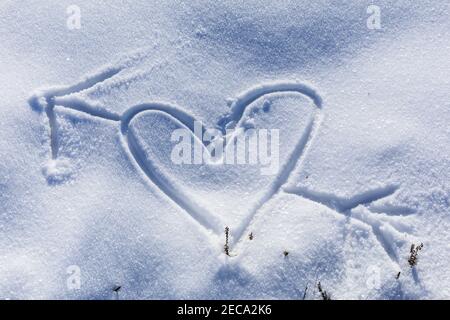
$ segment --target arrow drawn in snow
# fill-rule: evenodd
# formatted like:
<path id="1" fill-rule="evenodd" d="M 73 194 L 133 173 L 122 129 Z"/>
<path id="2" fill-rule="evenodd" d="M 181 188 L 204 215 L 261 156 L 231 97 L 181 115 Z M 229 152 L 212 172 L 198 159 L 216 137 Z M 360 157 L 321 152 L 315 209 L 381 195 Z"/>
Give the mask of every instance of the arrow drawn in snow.
<path id="1" fill-rule="evenodd" d="M 194 126 L 195 118 L 178 106 L 171 104 L 157 101 L 138 105 L 131 107 L 121 114 L 98 108 L 78 98 L 67 96 L 88 89 L 113 77 L 121 72 L 122 68 L 109 68 L 72 86 L 56 87 L 35 92 L 29 100 L 30 106 L 35 110 L 44 111 L 49 121 L 52 159 L 58 158 L 58 126 L 55 113 L 56 106 L 79 111 L 95 117 L 111 121 L 119 124 L 124 147 L 131 160 L 145 175 L 149 179 L 175 203 L 186 212 L 203 227 L 213 231 L 218 235 L 222 234 L 223 227 L 214 216 L 184 194 L 177 191 L 162 177 L 157 174 L 155 168 L 146 161 L 133 136 L 128 130 L 131 121 L 139 114 L 145 111 L 160 111 L 175 119 L 194 132 Z M 249 90 L 238 96 L 231 106 L 231 112 L 219 120 L 217 126 L 225 132 L 226 125 L 231 122 L 238 123 L 242 118 L 247 107 L 256 100 L 268 94 L 287 92 L 299 93 L 307 97 L 313 102 L 315 109 L 315 115 L 307 126 L 305 133 L 301 136 L 294 149 L 263 197 L 256 202 L 249 214 L 234 232 L 236 243 L 241 241 L 260 208 L 281 191 L 297 195 L 328 207 L 341 214 L 349 215 L 353 209 L 360 205 L 367 205 L 377 200 L 390 196 L 397 190 L 398 186 L 390 186 L 362 193 L 351 198 L 343 199 L 333 195 L 310 191 L 298 188 L 283 188 L 293 170 L 301 166 L 322 122 L 322 99 L 316 91 L 306 84 L 290 81 L 278 81 L 260 85 Z M 369 224 L 388 255 L 393 261 L 397 260 L 386 240 L 380 236 L 379 227 L 368 221 L 360 218 L 362 222 Z"/>

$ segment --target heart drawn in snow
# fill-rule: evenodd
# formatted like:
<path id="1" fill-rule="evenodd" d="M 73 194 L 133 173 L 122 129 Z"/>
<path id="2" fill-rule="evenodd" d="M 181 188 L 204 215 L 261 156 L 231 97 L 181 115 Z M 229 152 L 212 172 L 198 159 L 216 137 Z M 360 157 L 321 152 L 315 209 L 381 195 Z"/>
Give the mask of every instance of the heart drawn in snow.
<path id="1" fill-rule="evenodd" d="M 171 154 L 176 143 L 171 138 L 174 131 L 178 129 L 186 129 L 192 137 L 192 148 L 206 149 L 207 145 L 194 137 L 195 118 L 178 106 L 160 102 L 152 102 L 130 107 L 122 114 L 113 113 L 90 105 L 84 101 L 66 96 L 84 90 L 117 74 L 121 69 L 110 69 L 75 85 L 54 89 L 38 91 L 30 98 L 29 103 L 34 109 L 45 110 L 50 122 L 52 157 L 57 159 L 58 149 L 55 112 L 54 107 L 58 106 L 76 110 L 98 117 L 119 123 L 125 148 L 130 158 L 145 175 L 149 179 L 170 198 L 200 224 L 218 234 L 223 232 L 225 225 L 230 227 L 236 239 L 240 238 L 247 228 L 258 209 L 275 195 L 285 183 L 309 144 L 320 122 L 321 98 L 311 87 L 298 82 L 277 82 L 263 84 L 241 93 L 232 103 L 230 113 L 218 120 L 216 127 L 224 134 L 214 142 L 228 141 L 224 149 L 235 148 L 236 152 L 244 145 L 236 145 L 236 139 L 226 139 L 230 136 L 226 128 L 234 127 L 234 138 L 245 137 L 249 131 L 254 133 L 260 130 L 278 130 L 279 138 L 279 145 L 270 147 L 272 152 L 274 147 L 278 149 L 278 166 L 274 174 L 261 174 L 262 164 L 210 164 L 206 163 L 194 164 L 177 164 L 172 161 Z M 201 133 L 205 132 L 207 128 L 202 128 Z"/>

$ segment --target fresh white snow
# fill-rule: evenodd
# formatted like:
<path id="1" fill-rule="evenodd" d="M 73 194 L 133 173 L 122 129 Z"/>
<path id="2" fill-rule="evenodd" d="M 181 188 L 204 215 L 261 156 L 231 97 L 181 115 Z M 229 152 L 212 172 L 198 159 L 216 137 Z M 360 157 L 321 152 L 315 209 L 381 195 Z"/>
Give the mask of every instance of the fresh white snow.
<path id="1" fill-rule="evenodd" d="M 119 299 L 303 299 L 306 290 L 306 299 L 320 299 L 317 281 L 336 299 L 450 299 L 450 4 L 447 0 L 402 1 L 265 1 L 160 1 L 120 0 L 100 1 L 0 0 L 0 131 L 0 299 L 116 299 L 113 287 L 120 285 Z M 274 175 L 262 175 L 260 165 L 174 164 L 171 158 L 174 142 L 169 139 L 174 129 L 192 129 L 196 119 L 208 129 L 238 128 L 235 134 L 242 135 L 251 129 L 279 129 L 279 171 Z M 380 7 L 381 30 L 367 27 L 369 5 Z M 80 9 L 80 29 L 67 27 L 72 5 Z M 424 245 L 413 268 L 408 265 L 411 244 Z M 225 226 L 230 228 L 230 257 L 224 255 Z"/>

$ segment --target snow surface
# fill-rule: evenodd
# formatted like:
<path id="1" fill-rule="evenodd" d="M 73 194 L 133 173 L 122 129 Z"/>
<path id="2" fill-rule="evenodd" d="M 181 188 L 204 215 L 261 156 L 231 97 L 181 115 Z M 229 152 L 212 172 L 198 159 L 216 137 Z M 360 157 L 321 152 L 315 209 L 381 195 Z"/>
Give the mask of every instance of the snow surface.
<path id="1" fill-rule="evenodd" d="M 302 299 L 306 289 L 306 299 L 319 299 L 317 281 L 336 299 L 450 299 L 450 4 L 447 0 L 407 1 L 249 1 L 100 1 L 0 0 L 0 131 L 0 299 L 117 299 L 112 289 L 121 284 L 119 299 L 232 299 L 237 298 Z M 242 166 L 174 165 L 170 160 L 172 129 L 189 126 L 194 118 L 202 121 L 206 128 L 223 128 L 233 120 L 239 128 L 280 128 L 280 172 L 275 176 L 260 175 L 258 167 Z M 381 30 L 371 30 L 366 27 L 367 7 L 373 3 L 381 8 Z M 81 29 L 69 30 L 66 25 L 68 5 L 76 4 L 81 10 Z M 71 265 L 80 268 L 81 288 L 74 290 L 67 286 Z M 411 244 L 424 244 L 414 269 L 408 265 Z M 231 258 L 224 255 L 225 225 L 230 227 Z"/>

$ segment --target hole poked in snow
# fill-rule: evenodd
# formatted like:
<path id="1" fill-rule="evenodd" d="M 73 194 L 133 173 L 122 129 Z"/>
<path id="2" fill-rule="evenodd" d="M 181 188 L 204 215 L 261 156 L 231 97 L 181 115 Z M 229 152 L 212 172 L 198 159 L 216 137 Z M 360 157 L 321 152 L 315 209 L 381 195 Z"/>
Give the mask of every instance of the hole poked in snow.
<path id="1" fill-rule="evenodd" d="M 49 184 L 60 184 L 65 182 L 70 179 L 73 174 L 73 167 L 71 163 L 68 159 L 64 158 L 58 158 L 56 159 L 52 159 L 47 161 L 42 170 L 44 175 L 46 179 Z"/>

